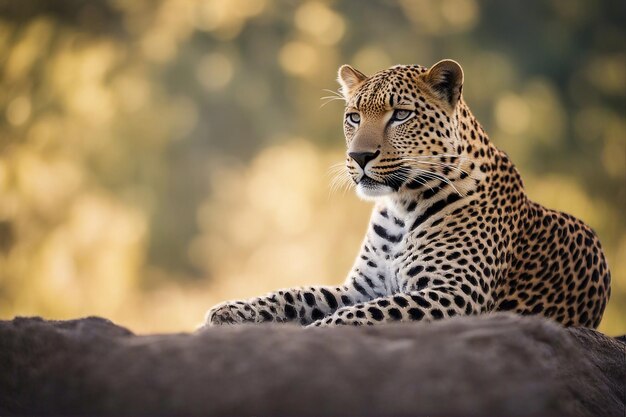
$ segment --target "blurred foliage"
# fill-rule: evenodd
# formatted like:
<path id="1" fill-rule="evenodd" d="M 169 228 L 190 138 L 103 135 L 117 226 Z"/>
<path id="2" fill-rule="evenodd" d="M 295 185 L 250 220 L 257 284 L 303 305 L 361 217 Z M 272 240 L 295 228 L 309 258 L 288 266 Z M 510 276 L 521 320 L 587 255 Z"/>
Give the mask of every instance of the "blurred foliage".
<path id="1" fill-rule="evenodd" d="M 510 154 L 524 175 L 530 196 L 549 207 L 570 212 L 592 225 L 603 241 L 613 275 L 613 295 L 601 328 L 611 334 L 626 333 L 626 129 L 624 117 L 626 92 L 625 11 L 624 1 L 556 0 L 513 2 L 465 0 L 337 1 L 207 0 L 60 1 L 2 0 L 0 12 L 0 318 L 36 314 L 57 318 L 101 314 L 141 332 L 192 329 L 209 306 L 223 299 L 247 297 L 281 287 L 342 281 L 357 251 L 370 208 L 350 193 L 329 195 L 328 167 L 342 159 L 341 105 L 336 102 L 320 107 L 324 89 L 335 89 L 336 67 L 347 62 L 368 73 L 399 63 L 431 64 L 447 56 L 461 62 L 466 72 L 465 97 L 495 143 Z"/>

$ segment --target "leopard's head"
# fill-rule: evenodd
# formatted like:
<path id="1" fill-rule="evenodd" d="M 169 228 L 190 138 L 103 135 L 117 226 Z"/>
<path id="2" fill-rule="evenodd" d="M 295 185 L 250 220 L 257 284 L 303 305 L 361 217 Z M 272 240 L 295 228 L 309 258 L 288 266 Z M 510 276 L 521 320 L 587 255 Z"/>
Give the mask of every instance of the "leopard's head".
<path id="1" fill-rule="evenodd" d="M 463 82 L 463 71 L 459 64 L 451 60 L 443 60 L 428 69 L 420 66 L 396 66 L 376 73 L 369 77 L 347 65 L 340 66 L 338 80 L 341 86 L 340 91 L 346 102 L 344 121 L 344 130 L 347 146 L 347 169 L 356 186 L 359 197 L 370 199 L 391 194 L 413 192 L 446 175 L 459 164 L 462 148 L 458 131 L 458 112 Z"/>

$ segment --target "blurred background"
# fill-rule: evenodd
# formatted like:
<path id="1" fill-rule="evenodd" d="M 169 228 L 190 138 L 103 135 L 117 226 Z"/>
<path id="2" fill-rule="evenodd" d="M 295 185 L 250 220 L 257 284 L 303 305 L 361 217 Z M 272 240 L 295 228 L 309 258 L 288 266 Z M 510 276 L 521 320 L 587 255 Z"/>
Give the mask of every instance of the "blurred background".
<path id="1" fill-rule="evenodd" d="M 597 231 L 607 254 L 613 277 L 613 294 L 600 329 L 612 335 L 626 332 L 626 33 L 625 1 L 551 0 L 513 2 L 466 0 L 344 1 L 203 0 L 64 1 L 2 0 L 0 4 L 0 319 L 29 314 L 61 319 L 100 314 L 139 332 L 192 330 L 210 306 L 226 299 L 249 297 L 286 286 L 341 283 L 352 263 L 367 223 L 370 206 L 348 191 L 331 192 L 328 167 L 343 160 L 342 102 L 319 100 L 336 88 L 336 68 L 346 62 L 368 74 L 397 63 L 430 65 L 443 58 L 457 59 L 465 69 L 464 97 L 497 146 L 509 153 L 522 173 L 531 197 L 547 206 L 577 215 Z"/>

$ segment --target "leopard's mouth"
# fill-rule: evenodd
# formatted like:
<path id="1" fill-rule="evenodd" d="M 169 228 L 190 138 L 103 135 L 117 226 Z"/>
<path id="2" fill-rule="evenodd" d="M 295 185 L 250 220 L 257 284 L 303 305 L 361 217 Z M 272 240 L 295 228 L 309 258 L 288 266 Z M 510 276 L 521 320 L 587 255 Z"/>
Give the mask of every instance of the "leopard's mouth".
<path id="1" fill-rule="evenodd" d="M 365 187 L 370 187 L 384 186 L 385 184 L 381 182 L 377 181 L 370 177 L 364 174 L 360 179 L 356 181 L 358 185 L 361 185 Z"/>
<path id="2" fill-rule="evenodd" d="M 357 194 L 361 197 L 365 199 L 369 199 L 383 196 L 388 195 L 396 191 L 395 189 L 388 185 L 384 183 L 375 180 L 368 176 L 364 174 L 357 182 Z"/>
<path id="3" fill-rule="evenodd" d="M 403 168 L 401 168 L 394 171 L 382 175 L 380 179 L 375 179 L 369 176 L 367 172 L 362 173 L 361 178 L 355 180 L 355 183 L 358 185 L 362 183 L 364 187 L 372 188 L 385 187 L 393 189 L 395 191 L 399 191 L 403 184 L 407 181 L 406 174 Z"/>

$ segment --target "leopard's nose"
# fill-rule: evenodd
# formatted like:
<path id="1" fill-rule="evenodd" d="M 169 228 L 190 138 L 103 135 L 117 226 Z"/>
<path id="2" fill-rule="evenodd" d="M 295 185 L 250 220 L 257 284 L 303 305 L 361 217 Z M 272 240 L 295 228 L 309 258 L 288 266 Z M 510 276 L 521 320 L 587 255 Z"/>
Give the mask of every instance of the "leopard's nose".
<path id="1" fill-rule="evenodd" d="M 380 153 L 380 149 L 375 152 L 351 152 L 348 154 L 363 170 L 369 161 L 375 159 Z"/>

